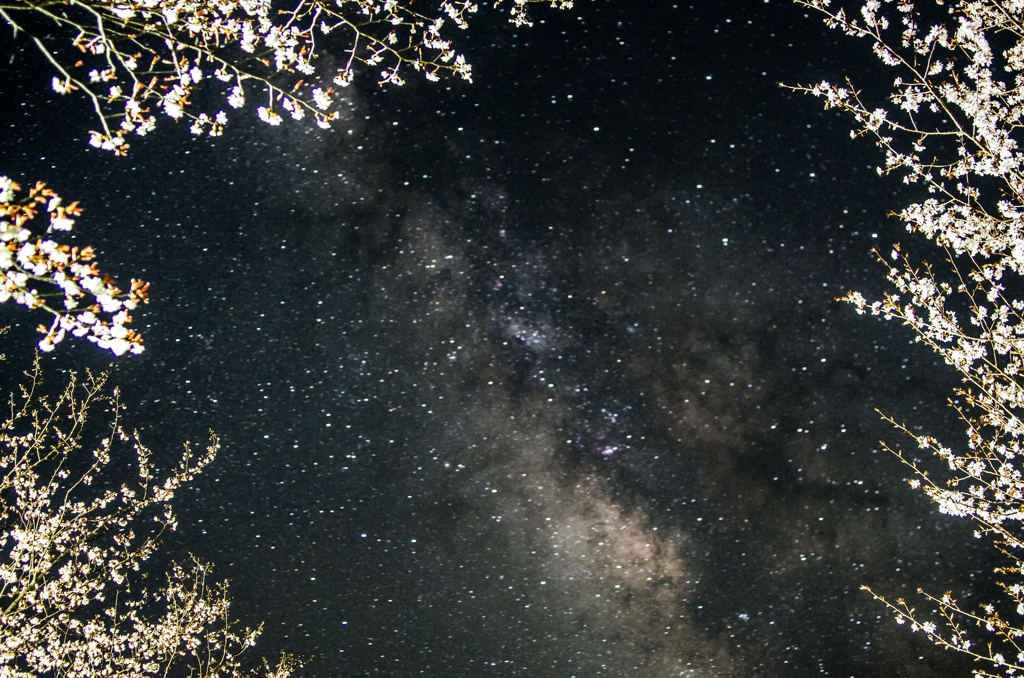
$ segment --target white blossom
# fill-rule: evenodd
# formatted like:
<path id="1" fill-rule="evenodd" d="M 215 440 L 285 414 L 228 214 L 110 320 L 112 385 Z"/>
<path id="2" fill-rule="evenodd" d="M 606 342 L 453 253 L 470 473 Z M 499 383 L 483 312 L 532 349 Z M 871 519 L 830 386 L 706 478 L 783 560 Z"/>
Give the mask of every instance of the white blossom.
<path id="1" fill-rule="evenodd" d="M 67 94 L 72 88 L 70 78 L 63 81 L 56 77 L 52 77 L 52 89 L 59 94 Z"/>
<path id="2" fill-rule="evenodd" d="M 240 85 L 237 85 L 232 88 L 227 100 L 230 106 L 237 108 L 244 106 L 245 102 L 243 91 Z"/>
<path id="3" fill-rule="evenodd" d="M 323 90 L 319 88 L 314 88 L 312 92 L 313 100 L 317 107 L 322 110 L 329 108 L 332 102 L 330 96 Z"/>
<path id="4" fill-rule="evenodd" d="M 258 115 L 261 120 L 272 126 L 277 126 L 281 124 L 282 119 L 275 111 L 269 111 L 265 106 L 260 106 L 257 110 Z"/>

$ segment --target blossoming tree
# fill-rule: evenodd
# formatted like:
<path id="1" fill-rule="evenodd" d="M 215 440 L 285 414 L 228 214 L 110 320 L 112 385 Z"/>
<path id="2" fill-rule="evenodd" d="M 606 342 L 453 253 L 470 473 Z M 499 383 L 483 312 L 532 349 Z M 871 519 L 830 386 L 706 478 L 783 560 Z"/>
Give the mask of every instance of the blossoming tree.
<path id="1" fill-rule="evenodd" d="M 291 0 L 283 4 L 261 0 L 0 0 L 0 15 L 15 32 L 27 34 L 53 67 L 52 89 L 61 94 L 80 93 L 90 101 L 99 128 L 91 132 L 90 144 L 122 155 L 128 151 L 128 135 L 146 135 L 155 127 L 160 112 L 174 119 L 189 119 L 193 133 L 220 135 L 229 115 L 220 105 L 201 110 L 195 101 L 213 92 L 231 109 L 242 108 L 255 97 L 257 115 L 270 125 L 279 125 L 284 114 L 299 120 L 308 116 L 320 127 L 329 127 L 336 114 L 331 109 L 339 91 L 353 81 L 359 66 L 377 69 L 380 84 L 403 84 L 402 70 L 416 70 L 432 81 L 447 72 L 471 80 L 471 68 L 463 54 L 455 52 L 448 28 L 466 29 L 479 6 L 470 0 L 441 0 L 436 15 L 418 12 L 413 0 Z M 509 0 L 510 20 L 517 25 L 529 24 L 526 5 L 546 1 L 555 7 L 570 8 L 574 0 Z M 338 58 L 332 74 L 318 67 L 317 57 L 326 52 Z M 54 45 L 54 38 L 64 38 L 77 56 L 72 59 Z"/>
<path id="2" fill-rule="evenodd" d="M 874 0 L 844 3 L 838 8 L 829 0 L 795 0 L 824 14 L 827 25 L 872 42 L 874 53 L 897 73 L 888 100 L 874 104 L 850 82 L 795 88 L 825 98 L 826 105 L 850 112 L 858 125 L 851 135 L 868 135 L 885 151 L 886 162 L 879 172 L 901 174 L 905 182 L 923 187 L 922 200 L 904 208 L 897 214 L 910 232 L 923 235 L 941 251 L 946 264 L 934 267 L 899 245 L 879 256 L 896 291 L 871 302 L 855 291 L 844 298 L 860 312 L 898 319 L 962 375 L 962 386 L 950 402 L 966 429 L 966 441 L 950 447 L 928 435 L 918 435 L 886 416 L 919 447 L 931 450 L 949 467 L 945 479 L 935 478 L 901 451 L 892 450 L 912 470 L 911 486 L 925 492 L 943 513 L 975 521 L 977 538 L 988 538 L 1007 559 L 1007 566 L 995 570 L 1005 597 L 972 607 L 960 604 L 952 594 L 920 593 L 939 611 L 935 619 L 924 617 L 903 599 L 892 602 L 871 592 L 893 612 L 897 621 L 925 634 L 933 643 L 973 656 L 983 668 L 973 671 L 978 676 L 1012 675 L 1024 669 L 1024 560 L 1019 552 L 1024 543 L 1024 477 L 1021 466 L 1024 452 L 1024 287 L 1024 159 L 1018 146 L 1024 114 L 1024 4 L 1018 0 L 977 0 L 913 2 L 909 0 Z"/>
<path id="3" fill-rule="evenodd" d="M 242 654 L 253 645 L 260 630 L 238 629 L 229 617 L 228 588 L 211 580 L 209 566 L 196 560 L 172 567 L 162 589 L 147 590 L 137 572 L 158 547 L 163 531 L 176 528 L 170 502 L 176 490 L 193 479 L 213 460 L 219 445 L 214 437 L 204 453 L 195 454 L 186 446 L 176 469 L 156 479 L 149 450 L 122 429 L 119 392 L 104 393 L 104 376 L 77 383 L 74 377 L 56 400 L 41 396 L 38 363 L 20 397 L 11 396 L 9 415 L 0 425 L 0 675 L 13 678 L 47 675 L 80 678 L 173 675 L 234 678 L 243 675 Z M 100 482 L 113 458 L 133 449 L 138 467 L 135 481 L 116 488 L 103 489 Z M 262 676 L 285 678 L 302 662 L 285 654 L 273 668 L 264 661 Z M 90 415 L 97 409 L 105 409 L 110 425 L 106 432 L 86 426 Z M 85 446 L 105 433 L 89 454 Z"/>

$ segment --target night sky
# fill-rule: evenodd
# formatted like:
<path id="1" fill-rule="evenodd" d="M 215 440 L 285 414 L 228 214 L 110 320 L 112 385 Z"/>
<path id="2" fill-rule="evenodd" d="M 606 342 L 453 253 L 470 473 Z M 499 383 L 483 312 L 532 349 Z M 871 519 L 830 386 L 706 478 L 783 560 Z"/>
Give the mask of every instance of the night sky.
<path id="1" fill-rule="evenodd" d="M 474 84 L 451 80 L 380 90 L 369 77 L 349 89 L 340 123 L 329 133 L 292 123 L 273 129 L 237 112 L 221 139 L 197 138 L 166 118 L 123 159 L 88 148 L 88 104 L 49 90 L 50 73 L 27 41 L 2 37 L 0 173 L 24 183 L 41 180 L 84 207 L 74 242 L 97 246 L 101 265 L 123 283 L 135 276 L 152 282 L 152 302 L 134 322 L 147 341 L 144 355 L 116 359 L 113 381 L 124 390 L 130 423 L 168 465 L 186 439 L 202 443 L 211 428 L 223 438 L 218 460 L 175 502 L 182 521 L 162 552 L 165 558 L 202 557 L 231 585 L 242 623 L 268 622 L 256 650 L 315 655 L 301 676 L 477 678 L 966 675 L 970 666 L 894 623 L 860 586 L 899 598 L 917 590 L 990 593 L 991 563 L 966 522 L 942 517 L 907 487 L 900 462 L 880 449 L 879 438 L 902 443 L 874 408 L 958 445 L 963 440 L 944 401 L 957 381 L 905 328 L 858 314 L 834 298 L 853 288 L 875 298 L 888 288 L 869 250 L 896 242 L 930 253 L 887 215 L 915 197 L 898 179 L 877 177 L 880 150 L 849 137 L 850 120 L 780 86 L 853 76 L 866 87 L 885 87 L 893 76 L 877 66 L 867 44 L 827 30 L 820 19 L 785 1 L 580 0 L 569 13 L 535 7 L 535 27 L 518 30 L 483 10 L 461 44 L 475 70 Z M 40 317 L 9 304 L 5 385 L 29 365 Z M 42 362 L 55 389 L 65 368 L 105 367 L 111 355 L 70 338 Z"/>

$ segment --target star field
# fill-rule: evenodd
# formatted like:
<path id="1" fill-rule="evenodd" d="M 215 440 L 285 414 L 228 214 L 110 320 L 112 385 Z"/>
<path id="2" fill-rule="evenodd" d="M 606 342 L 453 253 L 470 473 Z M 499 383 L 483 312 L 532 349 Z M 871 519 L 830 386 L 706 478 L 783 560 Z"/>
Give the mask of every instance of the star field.
<path id="1" fill-rule="evenodd" d="M 21 68 L 2 75 L 0 171 L 19 180 L 44 180 L 85 207 L 75 238 L 94 244 L 115 277 L 151 280 L 153 301 L 136 322 L 148 348 L 139 358 L 118 360 L 114 373 L 142 439 L 172 460 L 181 442 L 217 431 L 224 445 L 216 462 L 177 502 L 182 524 L 160 557 L 201 556 L 232 582 L 237 614 L 247 625 L 267 621 L 258 651 L 314 655 L 302 676 L 531 676 L 935 676 L 965 668 L 897 626 L 858 588 L 864 583 L 898 597 L 921 587 L 982 587 L 986 568 L 964 525 L 942 517 L 906 489 L 898 461 L 879 451 L 879 438 L 894 439 L 874 408 L 940 432 L 950 428 L 943 396 L 955 381 L 900 328 L 858 315 L 834 299 L 852 288 L 878 296 L 886 283 L 868 251 L 907 235 L 886 214 L 906 199 L 905 186 L 876 176 L 877 149 L 849 138 L 846 119 L 778 86 L 859 72 L 876 79 L 872 55 L 784 1 L 740 0 L 698 5 L 604 0 L 548 13 L 531 30 L 484 23 L 467 34 L 474 84 L 409 82 L 401 91 L 357 83 L 334 131 L 237 123 L 218 140 L 196 139 L 169 124 L 120 160 L 87 149 L 85 114 L 45 90 L 45 69 L 24 44 L 3 43 Z M 43 363 L 50 371 L 108 363 L 92 346 L 63 346 Z M 32 346 L 34 321 L 9 307 L 10 346 Z"/>

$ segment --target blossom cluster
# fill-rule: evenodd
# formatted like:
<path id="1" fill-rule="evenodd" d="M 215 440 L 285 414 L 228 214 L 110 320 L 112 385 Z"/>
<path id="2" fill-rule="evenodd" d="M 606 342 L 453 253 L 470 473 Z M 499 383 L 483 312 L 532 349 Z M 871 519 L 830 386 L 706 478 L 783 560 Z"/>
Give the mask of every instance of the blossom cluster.
<path id="1" fill-rule="evenodd" d="M 1024 4 L 1015 0 L 966 0 L 948 5 L 938 0 L 924 12 L 909 0 L 863 0 L 835 8 L 830 0 L 796 0 L 823 13 L 828 25 L 872 42 L 874 53 L 897 73 L 888 101 L 868 102 L 849 80 L 838 86 L 827 82 L 797 89 L 824 98 L 826 107 L 836 107 L 851 114 L 857 124 L 851 135 L 873 137 L 886 156 L 879 173 L 901 175 L 905 182 L 923 187 L 921 200 L 897 212 L 907 229 L 938 246 L 947 265 L 939 268 L 915 260 L 907 248 L 896 244 L 890 253 L 876 252 L 896 290 L 873 302 L 853 291 L 844 298 L 862 312 L 900 320 L 960 374 L 963 383 L 950 402 L 966 429 L 966 445 L 950 447 L 886 418 L 921 448 L 933 451 L 949 468 L 946 482 L 936 480 L 907 455 L 893 450 L 912 470 L 911 486 L 925 492 L 943 513 L 973 519 L 979 526 L 977 537 L 993 537 L 995 546 L 1010 558 L 1010 566 L 995 571 L 1018 581 L 1024 570 L 1022 524 L 1024 520 L 1024 292 L 1024 159 L 1019 148 L 1024 98 Z M 925 633 L 936 644 L 968 654 L 991 668 L 974 670 L 980 676 L 1013 675 L 1024 670 L 1024 619 L 1011 624 L 1001 618 L 996 605 L 986 603 L 973 612 L 948 595 L 926 595 L 942 616 L 944 625 L 921 621 L 905 600 L 892 604 L 876 594 L 895 614 L 897 620 Z M 1008 599 L 1002 602 L 1015 614 L 1024 617 L 1024 586 L 1000 583 Z M 968 627 L 979 627 L 994 635 L 997 641 L 971 642 Z M 938 17 L 922 25 L 922 16 Z"/>
<path id="2" fill-rule="evenodd" d="M 29 385 L 10 399 L 10 415 L 0 426 L 0 675 L 14 678 L 47 675 L 87 678 L 118 675 L 128 678 L 157 675 L 179 675 L 241 677 L 240 654 L 253 645 L 259 630 L 236 630 L 230 620 L 227 587 L 207 581 L 210 566 L 197 561 L 172 567 L 165 586 L 154 592 L 141 585 L 144 564 L 158 547 L 163 533 L 176 527 L 170 502 L 176 492 L 211 463 L 219 446 L 214 436 L 205 452 L 195 455 L 187 445 L 176 467 L 159 479 L 154 473 L 151 451 L 123 429 L 120 419 L 123 408 L 118 391 L 105 393 L 105 374 L 79 383 L 74 376 L 56 400 L 40 395 L 38 359 Z M 134 481 L 111 488 L 105 474 L 121 451 L 133 451 L 138 469 Z M 88 424 L 89 414 L 102 407 L 110 424 L 90 453 L 85 441 L 99 438 Z M 287 655 L 277 667 L 263 672 L 270 678 L 286 678 L 300 662 Z"/>
<path id="3" fill-rule="evenodd" d="M 358 66 L 378 70 L 378 84 L 404 85 L 401 71 L 408 68 L 423 73 L 428 80 L 437 80 L 443 72 L 471 81 L 472 70 L 464 55 L 454 50 L 447 28 L 466 29 L 479 6 L 471 0 L 440 0 L 436 15 L 418 12 L 412 0 L 299 0 L 285 8 L 268 0 L 71 0 L 54 3 L 6 4 L 0 14 L 15 31 L 27 33 L 57 71 L 50 85 L 60 95 L 79 91 L 91 100 L 100 128 L 90 133 L 90 145 L 122 155 L 127 152 L 129 134 L 144 136 L 153 130 L 160 111 L 171 119 L 190 119 L 192 133 L 220 136 L 229 116 L 225 110 L 196 111 L 195 99 L 210 98 L 197 90 L 218 90 L 229 108 L 242 108 L 253 93 L 262 99 L 256 110 L 261 121 L 277 126 L 285 116 L 300 120 L 309 116 L 320 128 L 329 128 L 339 114 L 334 108 L 343 89 L 352 83 Z M 72 67 L 24 22 L 15 21 L 19 10 L 46 17 L 48 24 L 66 32 L 70 41 L 83 57 Z M 510 19 L 515 25 L 530 24 L 526 9 L 530 3 L 549 2 L 554 8 L 571 9 L 573 0 L 511 0 Z M 316 58 L 325 52 L 333 56 L 333 67 L 321 66 Z"/>
<path id="4" fill-rule="evenodd" d="M 38 343 L 40 349 L 49 353 L 68 333 L 77 337 L 84 337 L 116 355 L 142 353 L 142 336 L 129 327 L 132 311 L 148 300 L 148 283 L 133 279 L 127 292 L 120 290 L 111 278 L 97 268 L 93 247 L 72 247 L 41 236 L 71 230 L 81 211 L 76 201 L 66 206 L 54 191 L 39 182 L 22 195 L 20 185 L 0 175 L 0 303 L 12 299 L 17 303 L 46 311 L 54 317 L 50 325 L 40 325 L 38 330 L 46 336 Z M 47 217 L 46 230 L 41 234 L 33 231 L 34 219 L 42 214 Z"/>

